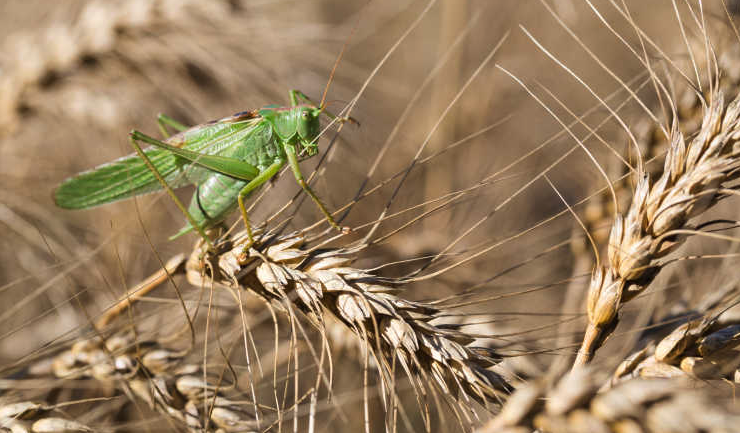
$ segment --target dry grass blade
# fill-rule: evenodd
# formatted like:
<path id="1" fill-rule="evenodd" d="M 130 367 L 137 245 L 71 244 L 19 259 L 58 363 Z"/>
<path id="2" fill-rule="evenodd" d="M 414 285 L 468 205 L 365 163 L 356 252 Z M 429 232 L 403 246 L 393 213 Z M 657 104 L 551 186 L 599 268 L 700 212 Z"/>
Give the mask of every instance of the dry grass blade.
<path id="1" fill-rule="evenodd" d="M 637 174 L 633 203 L 626 214 L 617 216 L 611 230 L 608 252 L 608 265 L 594 271 L 589 289 L 587 307 L 589 325 L 575 365 L 581 365 L 589 361 L 616 324 L 619 307 L 644 291 L 663 266 L 658 260 L 678 248 L 693 231 L 688 224 L 690 219 L 702 213 L 727 195 L 721 188 L 736 176 L 738 167 L 740 128 L 740 99 L 726 104 L 722 93 L 718 90 L 712 94 L 705 112 L 701 128 L 693 139 L 687 142 L 675 123 L 672 129 L 671 142 L 665 161 L 663 174 L 653 183 L 641 169 Z"/>

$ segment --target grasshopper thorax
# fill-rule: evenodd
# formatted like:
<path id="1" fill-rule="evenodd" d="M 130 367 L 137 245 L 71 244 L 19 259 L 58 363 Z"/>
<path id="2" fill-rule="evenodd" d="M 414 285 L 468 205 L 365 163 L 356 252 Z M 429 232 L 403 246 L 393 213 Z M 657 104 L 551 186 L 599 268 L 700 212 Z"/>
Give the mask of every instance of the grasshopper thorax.
<path id="1" fill-rule="evenodd" d="M 320 125 L 319 118 L 321 110 L 315 107 L 309 106 L 294 107 L 296 119 L 296 128 L 299 139 L 304 151 L 310 156 L 315 155 L 318 151 L 318 137 L 320 133 Z"/>
<path id="2" fill-rule="evenodd" d="M 275 132 L 282 142 L 287 142 L 300 143 L 302 149 L 297 149 L 311 156 L 316 154 L 318 151 L 317 143 L 320 132 L 320 127 L 319 116 L 323 110 L 311 105 L 300 105 L 292 107 L 266 107 L 260 110 L 260 115 L 272 124 Z"/>

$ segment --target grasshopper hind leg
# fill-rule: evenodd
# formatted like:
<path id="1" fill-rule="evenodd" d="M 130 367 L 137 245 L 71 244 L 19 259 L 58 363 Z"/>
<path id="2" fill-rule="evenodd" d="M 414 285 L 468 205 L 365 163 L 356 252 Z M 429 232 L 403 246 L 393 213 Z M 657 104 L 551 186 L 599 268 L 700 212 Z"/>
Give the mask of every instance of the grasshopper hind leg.
<path id="1" fill-rule="evenodd" d="M 246 184 L 240 191 L 238 197 L 238 205 L 247 231 L 248 243 L 244 246 L 241 259 L 245 259 L 248 257 L 249 249 L 254 245 L 255 241 L 252 228 L 249 221 L 247 209 L 245 203 L 246 199 L 252 191 L 259 187 L 263 184 L 268 181 L 278 173 L 285 163 L 285 161 L 281 159 L 277 159 L 268 167 L 257 176 Z"/>
<path id="2" fill-rule="evenodd" d="M 149 158 L 143 151 L 139 143 L 140 139 L 145 142 L 158 141 L 138 131 L 133 130 L 130 135 L 130 142 L 133 148 L 162 186 L 188 220 L 192 228 L 196 229 L 211 250 L 214 246 L 205 233 L 202 227 L 198 225 L 194 219 L 182 203 L 172 189 L 153 164 Z M 178 236 L 187 232 L 187 231 L 179 233 L 174 236 Z"/>

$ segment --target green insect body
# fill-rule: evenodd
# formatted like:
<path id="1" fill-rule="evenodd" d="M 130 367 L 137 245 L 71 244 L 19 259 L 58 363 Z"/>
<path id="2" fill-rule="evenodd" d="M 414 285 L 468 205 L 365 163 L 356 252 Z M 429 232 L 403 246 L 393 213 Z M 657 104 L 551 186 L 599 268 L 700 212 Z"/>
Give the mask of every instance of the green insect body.
<path id="1" fill-rule="evenodd" d="M 312 104 L 298 104 L 298 98 L 311 101 L 299 91 L 290 91 L 292 107 L 267 106 L 259 110 L 244 112 L 222 119 L 186 129 L 167 117 L 159 121 L 184 130 L 162 142 L 137 131 L 131 132 L 132 144 L 139 149 L 137 141 L 151 145 L 142 151 L 151 166 L 137 153 L 116 160 L 77 175 L 64 181 L 54 193 L 56 204 L 62 208 L 83 209 L 158 190 L 164 186 L 175 188 L 190 184 L 197 186 L 188 210 L 190 223 L 173 237 L 179 236 L 194 229 L 192 222 L 202 229 L 211 227 L 223 221 L 237 206 L 241 209 L 251 244 L 253 240 L 244 202 L 251 192 L 277 174 L 286 163 L 290 164 L 297 181 L 316 203 L 331 225 L 339 228 L 318 198 L 304 181 L 298 165 L 298 155 L 314 156 L 318 151 L 317 141 L 320 130 L 319 116 L 323 113 L 335 117 Z"/>
<path id="2" fill-rule="evenodd" d="M 306 154 L 311 156 L 317 153 L 317 148 L 314 142 L 320 132 L 318 118 L 313 116 L 309 107 L 296 107 L 288 110 L 274 107 L 260 109 L 259 115 L 263 120 L 249 135 L 244 138 L 241 146 L 236 146 L 220 154 L 246 162 L 264 172 L 277 163 L 282 169 L 288 158 L 284 146 L 296 146 L 299 142 Z M 238 206 L 237 197 L 248 182 L 220 173 L 212 173 L 206 180 L 199 184 L 190 203 L 188 211 L 199 226 L 206 228 L 222 221 Z M 187 225 L 175 237 L 193 230 L 193 226 Z M 303 128 L 303 136 L 298 131 L 298 127 Z M 305 119 L 300 118 L 303 112 L 307 114 Z"/>
<path id="3" fill-rule="evenodd" d="M 188 211 L 196 223 L 202 228 L 208 228 L 222 221 L 235 210 L 238 204 L 237 199 L 240 191 L 247 185 L 247 181 L 238 179 L 216 172 L 209 175 L 198 185 L 192 197 Z M 282 149 L 272 138 L 273 130 L 269 123 L 257 124 L 250 133 L 242 139 L 241 145 L 233 147 L 224 151 L 219 155 L 240 160 L 248 163 L 263 171 L 270 166 Z M 177 237 L 194 229 L 189 223 L 172 238 Z"/>

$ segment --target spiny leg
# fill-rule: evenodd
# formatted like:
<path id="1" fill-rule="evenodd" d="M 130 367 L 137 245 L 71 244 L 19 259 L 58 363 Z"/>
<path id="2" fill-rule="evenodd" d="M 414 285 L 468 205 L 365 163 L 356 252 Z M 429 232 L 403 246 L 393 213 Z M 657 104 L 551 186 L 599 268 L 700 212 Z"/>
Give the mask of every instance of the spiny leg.
<path id="1" fill-rule="evenodd" d="M 338 225 L 319 198 L 312 190 L 308 184 L 306 183 L 300 170 L 294 146 L 289 143 L 284 143 L 284 148 L 288 158 L 288 162 L 293 172 L 295 178 L 297 182 L 301 187 L 313 200 L 325 217 L 327 221 L 331 226 L 345 234 L 349 233 L 352 230 L 348 227 L 343 227 Z"/>
<path id="2" fill-rule="evenodd" d="M 194 219 L 187 210 L 166 181 L 161 175 L 155 166 L 151 162 L 147 155 L 142 150 L 138 143 L 139 140 L 146 142 L 150 140 L 158 141 L 138 131 L 133 130 L 130 134 L 130 141 L 134 149 L 160 183 L 165 190 L 188 220 L 192 227 L 196 229 L 208 246 L 209 250 L 214 248 L 210 240 L 206 235 L 202 227 L 196 223 Z"/>
<path id="3" fill-rule="evenodd" d="M 160 130 L 164 138 L 169 138 L 171 134 L 169 132 L 166 127 L 168 126 L 174 129 L 179 132 L 189 129 L 186 125 L 184 125 L 170 117 L 164 114 L 160 113 L 157 117 L 157 122 Z"/>
<path id="4" fill-rule="evenodd" d="M 245 204 L 245 200 L 252 191 L 268 181 L 277 174 L 285 163 L 284 160 L 278 159 L 272 164 L 244 186 L 240 191 L 238 197 L 238 205 L 247 230 L 248 242 L 244 247 L 243 254 L 246 257 L 250 248 L 255 242 L 250 222 L 249 221 L 247 209 Z"/>

